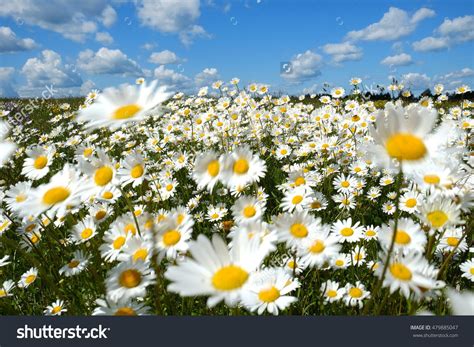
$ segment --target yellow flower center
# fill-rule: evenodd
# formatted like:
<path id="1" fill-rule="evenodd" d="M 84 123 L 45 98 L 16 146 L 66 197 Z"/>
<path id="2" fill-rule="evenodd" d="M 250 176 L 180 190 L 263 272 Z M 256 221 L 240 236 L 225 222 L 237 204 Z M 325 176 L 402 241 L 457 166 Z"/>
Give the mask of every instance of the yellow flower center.
<path id="1" fill-rule="evenodd" d="M 241 159 L 236 160 L 233 166 L 233 172 L 237 174 L 242 175 L 247 173 L 249 169 L 249 165 L 248 161 L 244 158 L 239 158 Z"/>
<path id="2" fill-rule="evenodd" d="M 52 313 L 55 314 L 59 313 L 62 309 L 62 307 L 60 306 L 56 306 L 52 309 Z"/>
<path id="3" fill-rule="evenodd" d="M 341 186 L 344 188 L 348 188 L 350 185 L 351 184 L 347 181 L 343 181 L 342 183 L 341 181 Z"/>
<path id="4" fill-rule="evenodd" d="M 301 203 L 303 200 L 303 196 L 299 195 L 297 195 L 293 197 L 292 200 L 292 204 L 296 205 Z"/>
<path id="5" fill-rule="evenodd" d="M 246 206 L 243 211 L 243 215 L 247 218 L 251 218 L 255 216 L 256 212 L 256 211 L 255 207 L 250 205 L 251 206 Z"/>
<path id="6" fill-rule="evenodd" d="M 136 179 L 142 176 L 144 172 L 144 167 L 142 165 L 138 164 L 139 165 L 134 166 L 131 171 L 131 177 Z"/>
<path id="7" fill-rule="evenodd" d="M 77 260 L 73 260 L 68 263 L 68 267 L 71 269 L 75 268 L 81 263 Z"/>
<path id="8" fill-rule="evenodd" d="M 387 151 L 390 156 L 397 159 L 402 161 L 405 160 L 409 161 L 414 160 L 418 160 L 424 157 L 427 153 L 427 149 L 423 141 L 419 138 L 411 134 L 407 133 L 398 133 L 389 137 L 385 145 Z"/>
<path id="9" fill-rule="evenodd" d="M 125 233 L 128 234 L 130 232 L 133 234 L 131 235 L 135 235 L 137 231 L 136 226 L 132 223 L 130 223 L 126 225 L 124 229 Z"/>
<path id="10" fill-rule="evenodd" d="M 309 250 L 311 253 L 315 253 L 318 254 L 324 251 L 325 247 L 324 242 L 320 240 L 316 240 L 310 247 Z"/>
<path id="11" fill-rule="evenodd" d="M 212 284 L 216 289 L 224 291 L 228 291 L 236 289 L 242 287 L 248 279 L 249 275 L 245 270 L 238 266 L 233 265 L 229 265 L 221 268 L 213 275 L 212 280 Z"/>
<path id="12" fill-rule="evenodd" d="M 176 244 L 180 241 L 181 237 L 181 233 L 179 231 L 175 230 L 170 230 L 166 232 L 165 232 L 163 236 L 163 243 L 168 247 L 170 247 Z"/>
<path id="13" fill-rule="evenodd" d="M 335 265 L 338 266 L 342 266 L 344 265 L 344 261 L 340 259 L 338 259 L 337 261 L 336 259 Z"/>
<path id="14" fill-rule="evenodd" d="M 93 233 L 93 230 L 91 228 L 88 228 L 84 229 L 81 233 L 81 237 L 82 239 L 86 239 L 90 238 Z"/>
<path id="15" fill-rule="evenodd" d="M 113 242 L 113 246 L 115 250 L 119 249 L 124 245 L 126 238 L 123 236 L 118 236 Z"/>
<path id="16" fill-rule="evenodd" d="M 148 250 L 144 248 L 140 248 L 142 249 L 138 249 L 133 255 L 133 261 L 137 261 L 140 260 L 145 261 L 147 256 L 148 256 Z"/>
<path id="17" fill-rule="evenodd" d="M 142 278 L 141 277 L 141 273 L 138 271 L 134 269 L 129 269 L 122 272 L 119 277 L 119 283 L 122 287 L 131 288 L 137 287 L 141 282 Z"/>
<path id="18" fill-rule="evenodd" d="M 434 228 L 439 228 L 443 226 L 448 220 L 448 217 L 446 213 L 440 210 L 436 210 L 429 213 L 428 212 L 427 218 L 428 220 Z"/>
<path id="19" fill-rule="evenodd" d="M 473 276 L 474 274 L 474 267 L 471 267 L 470 270 L 470 272 Z"/>
<path id="20" fill-rule="evenodd" d="M 139 106 L 135 104 L 130 104 L 117 108 L 113 114 L 112 118 L 118 120 L 128 119 L 134 117 L 142 108 Z"/>
<path id="21" fill-rule="evenodd" d="M 116 316 L 134 316 L 138 315 L 136 313 L 132 308 L 128 307 L 120 307 L 122 308 L 118 308 L 114 314 Z"/>
<path id="22" fill-rule="evenodd" d="M 98 211 L 95 215 L 95 218 L 98 220 L 102 220 L 106 215 L 106 211 L 102 210 Z"/>
<path id="23" fill-rule="evenodd" d="M 90 157 L 92 155 L 93 151 L 93 149 L 91 148 L 85 148 L 83 152 L 83 156 L 88 157 Z"/>
<path id="24" fill-rule="evenodd" d="M 276 301 L 280 296 L 280 291 L 276 288 L 273 286 L 269 289 L 261 290 L 258 295 L 259 299 L 264 302 L 268 303 Z"/>
<path id="25" fill-rule="evenodd" d="M 65 187 L 59 186 L 60 187 L 55 187 L 50 189 L 44 194 L 42 199 L 43 203 L 49 205 L 53 205 L 61 202 L 67 199 L 70 195 L 70 191 Z"/>
<path id="26" fill-rule="evenodd" d="M 294 182 L 296 186 L 300 186 L 306 183 L 306 182 L 305 178 L 300 176 L 301 177 L 297 177 Z"/>
<path id="27" fill-rule="evenodd" d="M 400 263 L 395 263 L 390 266 L 390 271 L 393 277 L 395 277 L 395 278 L 403 281 L 407 281 L 411 280 L 412 276 L 412 272 L 404 265 Z"/>
<path id="28" fill-rule="evenodd" d="M 354 298 L 359 298 L 361 297 L 363 293 L 362 290 L 356 287 L 354 287 L 349 290 L 349 295 Z"/>
<path id="29" fill-rule="evenodd" d="M 48 160 L 46 156 L 39 156 L 35 159 L 34 163 L 34 167 L 35 169 L 40 170 L 44 168 L 47 165 L 48 161 Z"/>
<path id="30" fill-rule="evenodd" d="M 456 247 L 458 245 L 459 241 L 459 239 L 455 237 L 448 237 L 447 240 L 447 244 L 452 247 Z"/>
<path id="31" fill-rule="evenodd" d="M 428 184 L 439 184 L 440 182 L 440 177 L 437 175 L 426 175 L 423 177 L 423 181 Z"/>
<path id="32" fill-rule="evenodd" d="M 26 285 L 27 284 L 30 284 L 35 281 L 36 277 L 36 275 L 32 274 L 30 275 L 28 275 L 25 280 Z"/>
<path id="33" fill-rule="evenodd" d="M 25 194 L 21 194 L 21 193 L 17 195 L 15 199 L 16 201 L 16 202 L 20 203 L 25 201 L 27 197 L 26 196 Z"/>
<path id="34" fill-rule="evenodd" d="M 112 199 L 114 196 L 112 192 L 108 191 L 107 191 L 103 193 L 102 197 L 105 199 Z"/>
<path id="35" fill-rule="evenodd" d="M 4 290 L 6 289 L 0 289 L 0 298 L 3 297 L 5 297 L 7 294 L 8 293 Z"/>
<path id="36" fill-rule="evenodd" d="M 299 238 L 303 238 L 307 236 L 308 234 L 308 230 L 304 224 L 298 223 L 294 223 L 290 228 L 290 232 L 294 237 Z"/>
<path id="37" fill-rule="evenodd" d="M 333 298 L 337 296 L 337 292 L 336 291 L 331 289 L 332 290 L 328 290 L 326 293 L 326 297 L 327 296 L 331 298 Z"/>
<path id="38" fill-rule="evenodd" d="M 99 186 L 104 186 L 106 185 L 112 180 L 113 176 L 113 171 L 111 167 L 107 166 L 103 166 L 98 169 L 97 169 L 95 173 L 94 178 L 95 183 Z"/>
<path id="39" fill-rule="evenodd" d="M 375 231 L 373 230 L 367 230 L 366 232 L 366 236 L 372 237 L 376 235 Z"/>
<path id="40" fill-rule="evenodd" d="M 212 160 L 207 166 L 207 171 L 210 176 L 215 177 L 219 174 L 220 170 L 220 165 L 218 160 Z"/>
<path id="41" fill-rule="evenodd" d="M 354 230 L 351 228 L 343 228 L 340 232 L 340 234 L 346 237 L 352 236 L 354 234 Z"/>
<path id="42" fill-rule="evenodd" d="M 410 243 L 411 242 L 411 238 L 409 234 L 403 230 L 398 229 L 396 233 L 395 240 L 396 243 L 399 244 L 406 245 Z"/>
<path id="43" fill-rule="evenodd" d="M 316 209 L 321 208 L 321 203 L 317 201 L 311 203 L 311 207 L 312 209 Z"/>
<path id="44" fill-rule="evenodd" d="M 413 198 L 410 198 L 406 200 L 405 205 L 406 207 L 411 208 L 415 207 L 417 203 L 417 200 Z"/>

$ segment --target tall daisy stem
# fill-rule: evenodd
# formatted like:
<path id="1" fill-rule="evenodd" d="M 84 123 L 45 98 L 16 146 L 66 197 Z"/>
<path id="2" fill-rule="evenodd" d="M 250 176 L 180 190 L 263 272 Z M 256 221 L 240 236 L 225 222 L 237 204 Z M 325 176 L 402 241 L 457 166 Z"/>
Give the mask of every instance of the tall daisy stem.
<path id="1" fill-rule="evenodd" d="M 384 262 L 384 265 L 381 276 L 377 284 L 372 293 L 372 299 L 368 303 L 365 308 L 363 312 L 364 314 L 368 314 L 369 310 L 377 298 L 377 295 L 381 288 L 387 271 L 391 256 L 393 252 L 398 226 L 399 215 L 400 215 L 399 203 L 401 192 L 401 188 L 403 180 L 403 173 L 401 163 L 399 172 L 397 176 L 397 182 L 396 191 L 397 193 L 395 202 L 395 206 L 394 223 L 391 242 Z M 381 308 L 379 304 L 375 312 L 379 312 Z"/>

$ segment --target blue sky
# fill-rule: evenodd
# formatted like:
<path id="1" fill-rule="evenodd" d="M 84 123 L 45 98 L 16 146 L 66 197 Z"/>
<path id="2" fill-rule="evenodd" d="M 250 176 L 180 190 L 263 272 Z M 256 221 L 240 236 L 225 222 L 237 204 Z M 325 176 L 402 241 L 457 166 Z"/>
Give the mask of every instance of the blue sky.
<path id="1" fill-rule="evenodd" d="M 416 92 L 442 82 L 448 90 L 462 84 L 472 85 L 474 78 L 474 2 L 465 0 L 435 1 L 382 1 L 236 0 L 232 1 L 208 0 L 145 0 L 125 1 L 83 0 L 78 2 L 65 0 L 18 0 L 14 1 L 0 0 L 0 96 L 24 96 L 39 95 L 46 85 L 54 85 L 59 94 L 84 94 L 92 88 L 103 88 L 124 83 L 134 83 L 136 78 L 157 79 L 171 88 L 191 93 L 217 79 L 227 81 L 238 76 L 244 85 L 253 82 L 269 84 L 271 90 L 290 93 L 319 92 L 324 82 L 346 88 L 351 77 L 361 77 L 367 86 L 378 83 L 386 85 L 390 82 L 388 76 L 394 76 Z M 290 71 L 281 72 L 281 62 L 290 62 Z"/>

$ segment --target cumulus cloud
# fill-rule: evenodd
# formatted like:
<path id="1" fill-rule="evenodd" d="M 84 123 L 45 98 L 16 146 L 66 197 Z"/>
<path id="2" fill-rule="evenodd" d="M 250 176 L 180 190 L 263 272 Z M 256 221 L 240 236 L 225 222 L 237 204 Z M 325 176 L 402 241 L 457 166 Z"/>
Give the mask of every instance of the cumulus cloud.
<path id="1" fill-rule="evenodd" d="M 432 9 L 423 8 L 419 9 L 411 16 L 405 11 L 395 7 L 390 7 L 388 12 L 385 13 L 380 21 L 372 24 L 361 30 L 351 31 L 346 35 L 346 39 L 354 41 L 363 40 L 368 41 L 387 40 L 385 41 L 395 40 L 401 37 L 406 36 L 413 32 L 421 21 L 427 18 L 432 17 L 436 14 Z"/>
<path id="2" fill-rule="evenodd" d="M 195 24 L 200 15 L 200 0 L 180 0 L 182 1 L 168 0 L 153 1 L 145 0 L 137 0 L 136 2 L 138 17 L 143 25 L 147 26 L 164 33 L 179 33 L 180 40 L 186 45 L 192 44 L 193 39 L 209 37 L 209 35 L 202 26 Z"/>
<path id="3" fill-rule="evenodd" d="M 181 59 L 173 52 L 169 50 L 164 50 L 159 52 L 155 52 L 150 55 L 149 62 L 161 65 L 174 64 L 175 64 L 181 61 Z"/>
<path id="4" fill-rule="evenodd" d="M 78 67 L 89 74 L 108 74 L 128 76 L 138 76 L 142 74 L 142 70 L 136 61 L 131 59 L 119 49 L 110 49 L 103 47 L 96 52 L 94 52 L 90 49 L 80 52 L 77 61 Z"/>
<path id="5" fill-rule="evenodd" d="M 436 36 L 429 36 L 418 41 L 413 42 L 412 46 L 415 51 L 427 52 L 428 51 L 440 51 L 462 43 L 474 40 L 474 16 L 468 16 L 459 17 L 452 19 L 445 19 L 441 25 L 435 30 Z"/>
<path id="6" fill-rule="evenodd" d="M 25 77 L 27 81 L 28 87 L 33 88 L 42 87 L 53 84 L 56 87 L 66 87 L 64 88 L 79 86 L 82 84 L 82 79 L 78 72 L 75 69 L 73 65 L 63 64 L 61 56 L 53 50 L 42 50 L 40 57 L 28 59 L 22 68 L 21 72 Z"/>
<path id="7" fill-rule="evenodd" d="M 102 24 L 106 27 L 110 27 L 115 23 L 117 16 L 117 14 L 115 10 L 111 6 L 107 6 L 102 12 L 101 16 Z"/>
<path id="8" fill-rule="evenodd" d="M 412 64 L 413 62 L 411 55 L 405 53 L 401 53 L 401 54 L 394 55 L 392 56 L 388 56 L 381 61 L 382 66 L 383 65 L 392 66 L 406 66 Z"/>
<path id="9" fill-rule="evenodd" d="M 204 70 L 195 75 L 194 80 L 195 83 L 197 87 L 207 86 L 218 80 L 219 80 L 219 76 L 218 71 L 216 68 L 205 68 Z"/>
<path id="10" fill-rule="evenodd" d="M 22 39 L 17 37 L 15 33 L 9 27 L 3 26 L 0 29 L 0 53 L 8 53 L 20 51 L 30 50 L 35 48 L 38 46 L 33 39 L 29 38 Z"/>
<path id="11" fill-rule="evenodd" d="M 306 52 L 298 54 L 292 58 L 290 62 L 291 68 L 286 72 L 282 72 L 281 76 L 288 81 L 297 83 L 309 80 L 315 78 L 321 74 L 320 70 L 322 65 L 322 56 L 309 50 L 306 51 Z"/>
<path id="12" fill-rule="evenodd" d="M 109 45 L 113 43 L 114 41 L 113 37 L 107 32 L 97 32 L 95 37 L 96 41 L 105 45 Z"/>
<path id="13" fill-rule="evenodd" d="M 81 85 L 79 91 L 81 96 L 82 95 L 87 95 L 93 89 L 96 87 L 95 83 L 91 80 L 87 80 Z"/>
<path id="14" fill-rule="evenodd" d="M 463 69 L 455 71 L 441 75 L 435 77 L 436 82 L 450 85 L 450 86 L 458 84 L 462 84 L 464 79 L 467 78 L 472 78 L 474 75 L 474 70 L 473 70 L 469 68 L 463 68 Z"/>
<path id="15" fill-rule="evenodd" d="M 0 96 L 3 97 L 13 98 L 14 97 L 18 97 L 18 94 L 14 88 L 12 83 L 15 70 L 13 67 L 0 67 Z"/>
<path id="16" fill-rule="evenodd" d="M 157 82 L 161 85 L 167 86 L 169 90 L 176 91 L 186 91 L 190 90 L 193 86 L 192 87 L 192 82 L 190 78 L 173 70 L 167 69 L 163 64 L 154 70 L 154 77 L 159 81 Z"/>
<path id="17" fill-rule="evenodd" d="M 107 4 L 107 0 L 85 0 L 81 1 L 59 0 L 38 1 L 28 0 L 0 0 L 0 16 L 7 16 L 15 19 L 19 18 L 27 24 L 31 25 L 35 25 L 45 29 L 54 31 L 69 39 L 80 42 L 84 41 L 87 36 L 97 31 L 98 23 L 102 22 L 106 25 L 110 25 L 113 21 L 111 15 L 113 9 Z M 106 14 L 104 18 L 104 10 Z"/>
<path id="18" fill-rule="evenodd" d="M 323 51 L 327 54 L 331 55 L 333 62 L 338 63 L 351 60 L 360 60 L 363 54 L 360 48 L 348 42 L 343 42 L 345 43 L 327 44 L 323 46 Z"/>

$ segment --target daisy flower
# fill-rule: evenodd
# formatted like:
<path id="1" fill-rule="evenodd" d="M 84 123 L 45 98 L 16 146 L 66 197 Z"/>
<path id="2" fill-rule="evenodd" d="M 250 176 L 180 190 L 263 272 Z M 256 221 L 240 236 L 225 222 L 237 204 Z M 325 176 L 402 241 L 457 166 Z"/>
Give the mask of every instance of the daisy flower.
<path id="1" fill-rule="evenodd" d="M 15 286 L 15 282 L 11 280 L 5 280 L 0 288 L 0 298 L 8 297 L 13 295 L 12 290 Z"/>
<path id="2" fill-rule="evenodd" d="M 362 236 L 365 240 L 370 240 L 374 239 L 377 241 L 380 228 L 381 227 L 370 225 L 365 227 L 364 226 L 364 230 Z"/>
<path id="3" fill-rule="evenodd" d="M 351 243 L 359 241 L 362 236 L 363 228 L 358 221 L 353 226 L 352 219 L 353 218 L 349 218 L 345 220 L 339 220 L 334 223 L 331 227 L 331 231 L 336 235 L 341 243 L 347 242 Z"/>
<path id="4" fill-rule="evenodd" d="M 285 194 L 280 205 L 283 211 L 288 212 L 299 211 L 303 211 L 310 203 L 312 197 L 311 195 L 311 191 L 306 188 L 307 187 L 301 186 L 303 187 L 298 187 L 285 193 Z"/>
<path id="5" fill-rule="evenodd" d="M 38 271 L 35 267 L 31 267 L 27 272 L 23 273 L 19 282 L 18 283 L 18 287 L 22 288 L 26 288 L 36 281 L 38 275 Z"/>
<path id="6" fill-rule="evenodd" d="M 257 311 L 260 316 L 265 310 L 274 315 L 278 315 L 280 310 L 284 310 L 298 299 L 288 294 L 298 288 L 300 285 L 296 279 L 292 279 L 290 274 L 280 268 L 269 268 L 256 273 L 252 275 L 247 286 L 242 292 L 242 305 L 251 312 Z"/>
<path id="7" fill-rule="evenodd" d="M 79 250 L 74 252 L 74 257 L 65 265 L 61 268 L 59 270 L 59 274 L 63 274 L 67 277 L 73 276 L 81 272 L 85 269 L 89 262 L 89 257 L 88 257 L 81 251 Z"/>
<path id="8" fill-rule="evenodd" d="M 400 218 L 398 222 L 394 245 L 395 250 L 405 251 L 412 250 L 423 252 L 427 241 L 426 233 L 421 228 L 419 224 L 408 218 Z M 394 221 L 392 221 L 388 224 L 384 224 L 381 228 L 379 235 L 379 239 L 380 243 L 384 249 L 389 249 L 393 237 Z"/>
<path id="9" fill-rule="evenodd" d="M 433 229 L 437 230 L 452 226 L 465 223 L 460 218 L 460 214 L 461 212 L 459 206 L 454 204 L 451 200 L 444 198 L 440 196 L 436 196 L 430 199 L 420 206 L 419 215 L 422 221 Z"/>
<path id="10" fill-rule="evenodd" d="M 118 226 L 112 225 L 110 229 L 105 232 L 103 239 L 103 244 L 99 248 L 101 253 L 101 257 L 108 262 L 115 261 L 118 257 L 127 241 L 131 236 L 133 234 L 127 232 L 122 228 Z"/>
<path id="11" fill-rule="evenodd" d="M 192 235 L 192 224 L 186 223 L 178 224 L 178 222 L 170 217 L 168 219 L 158 225 L 155 240 L 155 245 L 158 252 L 158 261 L 165 257 L 168 259 L 176 259 L 178 255 L 186 253 L 189 248 L 188 242 Z"/>
<path id="12" fill-rule="evenodd" d="M 19 182 L 6 191 L 5 195 L 4 200 L 10 210 L 17 212 L 21 211 L 23 207 L 23 203 L 27 200 L 30 194 L 32 184 L 29 182 Z"/>
<path id="13" fill-rule="evenodd" d="M 335 281 L 328 280 L 322 284 L 320 290 L 323 294 L 325 304 L 330 303 L 332 303 L 341 300 L 345 293 L 345 288 L 341 288 L 339 287 L 339 283 Z"/>
<path id="14" fill-rule="evenodd" d="M 30 197 L 24 203 L 21 213 L 26 216 L 31 215 L 37 216 L 47 210 L 49 215 L 53 216 L 57 214 L 61 215 L 65 215 L 71 207 L 78 205 L 81 201 L 81 195 L 87 187 L 83 178 L 81 178 L 76 170 L 66 164 L 61 171 L 55 174 L 48 183 L 41 185 L 36 188 L 32 189 Z"/>
<path id="15" fill-rule="evenodd" d="M 79 244 L 83 243 L 88 241 L 96 235 L 96 226 L 92 217 L 87 217 L 86 219 L 80 222 L 75 226 L 74 226 L 73 230 L 71 234 L 71 239 L 74 243 Z"/>
<path id="16" fill-rule="evenodd" d="M 468 245 L 465 238 L 461 241 L 460 241 L 463 235 L 463 228 L 456 228 L 454 229 L 447 229 L 442 236 L 437 247 L 437 251 L 444 253 L 450 253 L 456 249 L 456 254 L 463 253 L 468 249 Z"/>
<path id="17" fill-rule="evenodd" d="M 34 181 L 42 178 L 49 173 L 49 168 L 52 163 L 55 152 L 55 148 L 54 147 L 47 149 L 40 146 L 34 146 L 26 151 L 28 158 L 25 159 L 23 166 L 22 175 Z"/>
<path id="18" fill-rule="evenodd" d="M 262 208 L 262 204 L 254 197 L 244 196 L 237 200 L 231 208 L 234 219 L 237 223 L 247 222 L 259 220 L 264 212 L 264 208 Z"/>
<path id="19" fill-rule="evenodd" d="M 245 186 L 254 182 L 258 182 L 265 174 L 266 170 L 265 162 L 251 152 L 250 148 L 246 146 L 237 148 L 230 154 L 224 156 L 223 160 L 222 181 L 230 188 L 237 186 Z"/>
<path id="20" fill-rule="evenodd" d="M 204 153 L 199 153 L 196 157 L 194 164 L 193 177 L 197 184 L 199 189 L 203 189 L 205 188 L 211 192 L 215 185 L 219 180 L 221 174 L 222 166 L 222 161 L 219 157 L 215 151 L 209 151 Z"/>
<path id="21" fill-rule="evenodd" d="M 333 184 L 334 187 L 338 192 L 343 193 L 349 193 L 356 189 L 357 180 L 349 175 L 347 176 L 346 176 L 342 174 L 340 175 L 334 179 Z"/>
<path id="22" fill-rule="evenodd" d="M 120 167 L 117 173 L 118 180 L 120 181 L 123 186 L 125 186 L 132 183 L 132 187 L 136 187 L 143 183 L 146 173 L 146 167 L 144 159 L 142 155 L 136 152 L 134 152 L 126 157 L 121 163 Z"/>
<path id="23" fill-rule="evenodd" d="M 351 257 L 349 254 L 341 253 L 332 258 L 331 261 L 331 266 L 336 269 L 344 269 L 351 265 Z"/>
<path id="24" fill-rule="evenodd" d="M 474 282 L 474 258 L 470 258 L 472 259 L 466 261 L 461 264 L 460 265 L 460 270 L 463 272 L 462 277 L 464 277 L 468 279 L 473 282 Z"/>
<path id="25" fill-rule="evenodd" d="M 323 227 L 313 233 L 309 237 L 302 241 L 301 245 L 298 246 L 298 253 L 304 263 L 311 267 L 321 267 L 332 258 L 338 255 L 341 246 L 338 242 L 338 237 L 330 233 L 329 227 Z"/>
<path id="26" fill-rule="evenodd" d="M 164 91 L 167 89 L 163 87 L 156 89 L 157 81 L 154 81 L 149 85 L 145 82 L 138 86 L 130 85 L 122 85 L 119 89 L 113 88 L 106 88 L 95 100 L 93 104 L 80 110 L 78 115 L 77 120 L 81 122 L 86 122 L 86 127 L 91 128 L 109 127 L 111 129 L 116 129 L 131 121 L 138 122 L 142 120 L 149 114 L 151 110 L 162 113 L 163 109 L 160 104 L 167 100 L 171 94 Z"/>
<path id="27" fill-rule="evenodd" d="M 389 287 L 390 293 L 394 293 L 398 288 L 402 294 L 408 299 L 411 291 L 419 295 L 424 291 L 431 289 L 436 287 L 436 278 L 429 277 L 424 273 L 428 262 L 420 252 L 412 250 L 408 253 L 402 254 L 398 253 L 393 257 L 391 257 L 383 284 L 384 287 Z M 378 277 L 382 277 L 383 267 L 385 266 L 381 266 L 376 269 L 375 273 Z M 385 255 L 380 258 L 386 259 Z"/>
<path id="28" fill-rule="evenodd" d="M 132 300 L 128 299 L 119 298 L 118 301 L 114 301 L 109 298 L 105 299 L 100 298 L 96 300 L 97 307 L 93 311 L 92 315 L 97 316 L 135 316 L 146 315 L 150 313 L 150 308 L 143 303 L 139 303 Z"/>
<path id="29" fill-rule="evenodd" d="M 45 308 L 44 313 L 47 316 L 59 316 L 63 313 L 67 311 L 64 304 L 65 304 L 63 300 L 60 300 L 58 299 L 50 305 Z"/>
<path id="30" fill-rule="evenodd" d="M 277 233 L 279 242 L 285 242 L 288 247 L 291 248 L 297 246 L 303 247 L 303 240 L 307 239 L 312 234 L 316 232 L 321 226 L 321 218 L 316 218 L 304 211 L 302 212 L 297 212 L 293 214 L 286 213 L 273 218 L 274 229 Z"/>
<path id="31" fill-rule="evenodd" d="M 259 268 L 266 254 L 259 248 L 259 242 L 255 238 L 249 239 L 245 233 L 241 232 L 234 239 L 230 250 L 220 236 L 213 235 L 212 242 L 202 234 L 198 236 L 197 241 L 191 241 L 189 251 L 193 259 L 186 258 L 176 266 L 169 266 L 164 277 L 171 281 L 168 290 L 184 296 L 209 295 L 207 306 L 212 307 L 224 300 L 228 306 L 233 306 L 240 301 L 242 292 L 251 274 Z"/>
<path id="32" fill-rule="evenodd" d="M 153 270 L 149 269 L 147 264 L 141 261 L 131 262 L 133 261 L 125 261 L 127 262 L 122 262 L 111 270 L 106 281 L 107 294 L 112 300 L 117 301 L 120 299 L 128 299 L 138 297 L 142 297 L 145 295 L 147 287 L 155 282 L 156 275 Z"/>
<path id="33" fill-rule="evenodd" d="M 417 212 L 417 208 L 420 203 L 421 203 L 421 199 L 420 194 L 417 193 L 412 191 L 409 191 L 401 196 L 399 206 L 400 210 L 404 211 L 411 214 Z"/>
<path id="34" fill-rule="evenodd" d="M 358 280 L 355 285 L 349 283 L 344 287 L 345 291 L 345 295 L 344 295 L 343 299 L 346 305 L 354 307 L 357 306 L 362 309 L 363 305 L 363 300 L 369 298 L 370 298 L 370 292 L 366 290 L 364 285 Z"/>

